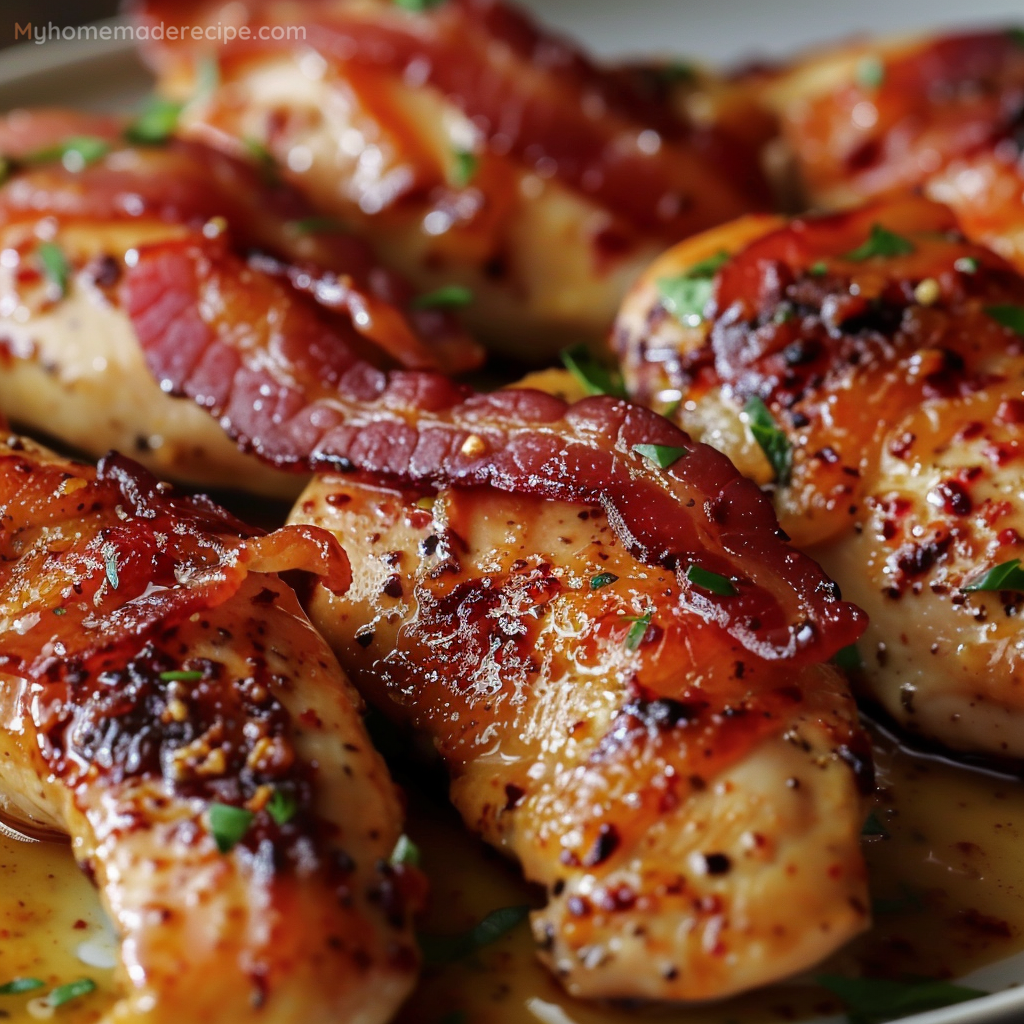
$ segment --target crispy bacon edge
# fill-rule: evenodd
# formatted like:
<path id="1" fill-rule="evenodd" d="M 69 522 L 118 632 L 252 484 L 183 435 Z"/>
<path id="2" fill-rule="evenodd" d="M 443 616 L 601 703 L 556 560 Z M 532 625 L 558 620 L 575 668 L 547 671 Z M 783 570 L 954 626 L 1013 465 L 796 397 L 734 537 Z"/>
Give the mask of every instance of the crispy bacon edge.
<path id="1" fill-rule="evenodd" d="M 719 452 L 697 443 L 655 412 L 603 395 L 572 404 L 538 391 L 513 389 L 478 395 L 434 372 L 379 370 L 364 362 L 301 295 L 245 266 L 221 239 L 198 236 L 144 247 L 122 282 L 121 296 L 150 369 L 165 391 L 193 399 L 212 413 L 239 444 L 280 469 L 349 472 L 368 482 L 426 490 L 487 485 L 512 493 L 601 506 L 624 544 L 642 562 L 676 571 L 685 607 L 760 658 L 804 663 L 822 661 L 858 638 L 866 623 L 860 610 L 842 600 L 837 588 L 813 561 L 784 544 L 770 501 Z M 688 580 L 691 565 L 728 578 L 732 585 L 717 594 Z M 670 462 L 663 469 L 635 447 L 657 445 Z"/>

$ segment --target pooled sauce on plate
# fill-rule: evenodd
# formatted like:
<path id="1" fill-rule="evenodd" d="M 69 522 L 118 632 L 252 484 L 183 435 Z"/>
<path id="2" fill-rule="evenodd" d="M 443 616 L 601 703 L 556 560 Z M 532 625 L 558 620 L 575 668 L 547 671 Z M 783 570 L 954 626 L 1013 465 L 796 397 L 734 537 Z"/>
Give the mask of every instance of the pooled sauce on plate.
<path id="1" fill-rule="evenodd" d="M 821 967 L 821 971 L 896 977 L 910 975 L 955 978 L 1024 950 L 1024 874 L 1019 863 L 1024 825 L 1024 783 L 910 753 L 876 731 L 874 736 L 880 786 L 874 817 L 889 835 L 864 836 L 876 913 L 874 928 Z M 687 1010 L 670 1007 L 618 1007 L 571 1000 L 535 960 L 530 932 L 524 923 L 498 941 L 446 968 L 427 968 L 420 986 L 398 1018 L 400 1024 L 620 1024 L 637 1018 L 665 1024 L 771 1024 L 841 1011 L 836 1000 L 810 983 L 788 982 L 726 1002 Z M 98 990 L 56 1010 L 56 1018 L 72 1024 L 96 1021 L 117 997 L 114 970 L 92 965 L 103 962 L 110 940 L 96 894 L 64 845 L 22 844 L 0 835 L 0 984 L 21 977 L 39 978 L 47 986 L 25 995 L 0 996 L 0 1021 L 30 1022 L 29 1001 L 64 983 L 90 977 Z M 493 909 L 535 903 L 535 894 L 499 856 L 463 831 L 454 813 L 429 795 L 411 792 L 409 832 L 422 851 L 422 862 L 432 882 L 432 905 L 421 927 L 428 934 L 465 932 Z"/>

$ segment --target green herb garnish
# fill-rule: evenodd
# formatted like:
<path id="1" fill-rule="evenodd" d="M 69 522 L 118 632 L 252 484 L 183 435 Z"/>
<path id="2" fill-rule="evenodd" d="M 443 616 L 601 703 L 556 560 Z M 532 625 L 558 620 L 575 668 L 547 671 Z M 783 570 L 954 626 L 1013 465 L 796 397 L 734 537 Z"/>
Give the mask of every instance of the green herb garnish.
<path id="1" fill-rule="evenodd" d="M 209 56 L 201 59 L 196 69 L 196 86 L 195 93 L 193 98 L 197 100 L 205 100 L 219 87 L 221 78 L 219 61 L 215 57 Z"/>
<path id="2" fill-rule="evenodd" d="M 626 617 L 626 621 L 631 622 L 632 625 L 627 634 L 625 641 L 625 646 L 628 651 L 634 651 L 638 648 L 646 633 L 652 618 L 651 612 L 648 612 L 643 615 L 636 617 Z"/>
<path id="3" fill-rule="evenodd" d="M 469 185 L 477 173 L 479 166 L 479 159 L 472 151 L 458 150 L 453 153 L 453 165 L 451 173 L 451 181 L 456 187 L 463 188 Z"/>
<path id="4" fill-rule="evenodd" d="M 615 574 L 610 572 L 602 572 L 592 577 L 590 581 L 590 590 L 595 591 L 618 581 L 619 577 Z"/>
<path id="5" fill-rule="evenodd" d="M 42 164 L 61 161 L 69 171 L 76 171 L 99 160 L 110 151 L 110 144 L 107 140 L 93 136 L 72 136 L 56 145 L 39 150 L 24 157 L 20 162 L 25 165 Z"/>
<path id="6" fill-rule="evenodd" d="M 694 82 L 698 76 L 696 68 L 691 64 L 681 61 L 675 61 L 654 70 L 658 79 L 667 84 L 676 84 L 682 82 Z"/>
<path id="7" fill-rule="evenodd" d="M 119 581 L 117 557 L 117 548 L 111 543 L 105 543 L 101 549 L 102 556 L 103 556 L 106 578 L 111 588 L 117 590 L 119 586 Z"/>
<path id="8" fill-rule="evenodd" d="M 461 308 L 468 306 L 473 302 L 474 294 L 472 290 L 466 287 L 457 285 L 450 285 L 416 297 L 411 304 L 413 309 L 438 309 Z"/>
<path id="9" fill-rule="evenodd" d="M 828 266 L 825 260 L 818 260 L 810 266 L 809 273 L 813 276 L 818 277 L 826 275 L 828 271 Z"/>
<path id="10" fill-rule="evenodd" d="M 777 482 L 785 487 L 790 481 L 792 466 L 792 445 L 784 432 L 777 424 L 769 409 L 760 397 L 754 396 L 747 401 L 744 410 L 751 433 L 771 465 Z"/>
<path id="11" fill-rule="evenodd" d="M 47 1003 L 52 1007 L 57 1008 L 65 1004 L 95 991 L 98 986 L 90 979 L 85 978 L 60 986 L 53 990 L 46 998 Z"/>
<path id="12" fill-rule="evenodd" d="M 272 185 L 277 184 L 279 180 L 279 170 L 276 158 L 266 146 L 256 138 L 246 136 L 242 139 L 242 143 L 249 155 L 257 166 L 265 184 Z"/>
<path id="13" fill-rule="evenodd" d="M 686 572 L 686 578 L 691 584 L 721 596 L 735 596 L 737 592 L 732 582 L 726 577 L 696 565 L 690 565 Z"/>
<path id="14" fill-rule="evenodd" d="M 851 978 L 833 975 L 821 975 L 814 979 L 817 984 L 835 994 L 845 1005 L 851 1024 L 878 1024 L 882 1021 L 971 1000 L 989 994 L 982 991 L 939 980 L 894 981 L 886 979 L 864 978 Z"/>
<path id="15" fill-rule="evenodd" d="M 911 254 L 915 251 L 915 246 L 907 239 L 889 230 L 880 224 L 876 223 L 871 227 L 868 239 L 858 247 L 844 255 L 843 259 L 853 262 L 862 262 L 875 257 L 885 258 Z"/>
<path id="16" fill-rule="evenodd" d="M 879 836 L 887 838 L 891 835 L 888 830 L 879 818 L 874 810 L 871 810 L 862 827 L 861 836 Z"/>
<path id="17" fill-rule="evenodd" d="M 985 312 L 993 319 L 1003 326 L 1011 330 L 1018 335 L 1024 335 L 1024 307 L 1008 304 L 985 307 Z"/>
<path id="18" fill-rule="evenodd" d="M 1021 559 L 1017 558 L 1002 563 L 989 570 L 982 576 L 972 583 L 965 585 L 960 589 L 969 592 L 985 592 L 1012 591 L 1024 593 L 1024 571 L 1021 567 Z"/>
<path id="19" fill-rule="evenodd" d="M 390 862 L 394 865 L 400 865 L 419 866 L 421 859 L 420 849 L 407 835 L 403 834 L 399 838 L 391 855 Z"/>
<path id="20" fill-rule="evenodd" d="M 415 12 L 424 12 L 441 5 L 446 0 L 393 0 L 396 6 L 408 11 Z"/>
<path id="21" fill-rule="evenodd" d="M 34 978 L 17 978 L 0 986 L 0 996 L 18 995 L 34 991 L 44 987 L 44 981 Z"/>
<path id="22" fill-rule="evenodd" d="M 971 274 L 976 273 L 980 266 L 980 261 L 975 257 L 961 257 L 954 261 L 954 270 L 962 273 Z"/>
<path id="23" fill-rule="evenodd" d="M 688 449 L 684 447 L 648 444 L 633 445 L 633 451 L 654 463 L 661 469 L 667 469 L 688 453 Z"/>
<path id="24" fill-rule="evenodd" d="M 203 677 L 203 672 L 196 670 L 172 670 L 159 673 L 158 677 L 161 681 L 168 682 L 173 682 L 178 681 L 189 682 L 200 681 Z"/>
<path id="25" fill-rule="evenodd" d="M 42 242 L 37 249 L 37 255 L 45 276 L 57 287 L 62 297 L 67 294 L 71 271 L 66 256 L 58 245 L 52 242 Z"/>
<path id="26" fill-rule="evenodd" d="M 184 104 L 159 96 L 151 96 L 137 119 L 125 130 L 125 137 L 130 142 L 146 145 L 158 145 L 164 143 L 173 136 Z"/>
<path id="27" fill-rule="evenodd" d="M 876 898 L 872 900 L 872 913 L 876 915 L 900 913 L 910 911 L 918 911 L 923 909 L 925 905 L 922 895 L 919 891 L 904 883 L 900 884 L 901 896 L 892 899 Z"/>
<path id="28" fill-rule="evenodd" d="M 885 66 L 880 58 L 872 55 L 862 58 L 858 63 L 856 70 L 856 80 L 859 85 L 868 89 L 877 89 L 884 83 L 886 75 Z"/>
<path id="29" fill-rule="evenodd" d="M 277 788 L 266 806 L 267 812 L 278 826 L 283 826 L 294 818 L 298 810 L 298 803 L 294 795 Z"/>
<path id="30" fill-rule="evenodd" d="M 584 343 L 561 351 L 560 356 L 562 362 L 588 395 L 611 395 L 618 398 L 627 398 L 626 393 L 619 374 L 598 361 Z"/>
<path id="31" fill-rule="evenodd" d="M 664 306 L 686 326 L 695 327 L 703 320 L 704 311 L 712 295 L 714 279 L 717 272 L 731 258 L 727 252 L 721 251 L 713 256 L 699 262 L 683 274 L 670 278 L 663 278 L 657 282 Z"/>
<path id="32" fill-rule="evenodd" d="M 1013 43 L 1019 47 L 1024 48 L 1024 29 L 1017 27 L 1015 27 L 1007 30 L 1007 36 Z"/>
<path id="33" fill-rule="evenodd" d="M 842 669 L 848 671 L 853 671 L 860 670 L 863 666 L 863 662 L 859 651 L 855 643 L 840 649 L 831 659 L 833 664 Z"/>
<path id="34" fill-rule="evenodd" d="M 218 849 L 223 854 L 229 853 L 244 837 L 255 817 L 251 811 L 239 807 L 217 803 L 211 803 L 208 813 L 210 829 Z"/>
<path id="35" fill-rule="evenodd" d="M 66 608 L 62 607 L 59 607 L 53 610 L 53 614 L 56 616 L 62 616 L 66 614 Z"/>
<path id="36" fill-rule="evenodd" d="M 287 227 L 292 233 L 303 236 L 310 235 L 347 233 L 348 229 L 343 223 L 336 218 L 327 216 L 313 216 L 288 222 Z"/>
<path id="37" fill-rule="evenodd" d="M 495 942 L 526 920 L 531 908 L 527 906 L 513 906 L 494 910 L 469 931 L 454 935 L 420 935 L 419 940 L 426 962 L 432 965 L 442 965 L 455 962 Z"/>

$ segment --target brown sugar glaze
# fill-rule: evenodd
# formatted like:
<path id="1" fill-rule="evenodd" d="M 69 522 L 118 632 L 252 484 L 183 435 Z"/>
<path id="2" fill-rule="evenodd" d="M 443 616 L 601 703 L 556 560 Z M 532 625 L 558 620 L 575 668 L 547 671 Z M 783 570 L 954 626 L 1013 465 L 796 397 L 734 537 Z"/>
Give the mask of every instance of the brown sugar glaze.
<path id="1" fill-rule="evenodd" d="M 1020 878 L 1019 851 L 1024 822 L 1024 783 L 909 751 L 873 729 L 880 785 L 875 814 L 890 835 L 864 837 L 875 906 L 875 927 L 821 968 L 827 972 L 956 977 L 1024 950 L 1024 881 Z M 804 1019 L 839 1011 L 836 1001 L 807 981 L 774 986 L 728 1002 L 689 1009 L 662 1006 L 620 1007 L 571 1000 L 535 960 L 529 931 L 524 924 L 476 954 L 443 968 L 430 968 L 399 1018 L 400 1024 L 622 1024 L 637 1018 L 669 1024 L 760 1024 Z M 59 1010 L 67 1024 L 96 1021 L 114 999 L 113 972 L 88 966 L 75 955 L 81 944 L 102 935 L 106 925 L 89 881 L 75 867 L 69 848 L 55 844 L 26 844 L 0 837 L 0 983 L 19 977 L 37 977 L 50 987 L 84 976 L 97 981 L 99 991 Z M 411 788 L 409 832 L 419 846 L 434 894 L 421 931 L 433 934 L 462 932 L 495 908 L 527 904 L 535 899 L 513 868 L 464 832 L 453 814 L 434 794 Z M 0 1018 L 16 1024 L 31 1021 L 28 996 L 0 997 Z"/>

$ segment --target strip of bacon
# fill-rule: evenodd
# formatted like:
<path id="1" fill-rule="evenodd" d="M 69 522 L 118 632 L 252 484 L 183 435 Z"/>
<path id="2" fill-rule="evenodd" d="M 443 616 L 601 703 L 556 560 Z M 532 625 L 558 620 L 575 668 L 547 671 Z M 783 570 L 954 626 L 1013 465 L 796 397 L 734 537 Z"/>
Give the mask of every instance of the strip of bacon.
<path id="1" fill-rule="evenodd" d="M 358 4 L 332 0 L 304 5 L 300 11 L 306 46 L 332 61 L 389 73 L 434 87 L 471 119 L 495 152 L 511 154 L 546 177 L 553 176 L 602 203 L 629 223 L 674 238 L 723 219 L 719 208 L 769 204 L 769 195 L 754 154 L 717 129 L 691 127 L 672 115 L 669 107 L 643 94 L 632 75 L 603 70 L 567 41 L 540 30 L 528 16 L 496 0 L 450 0 L 414 16 L 393 3 Z M 296 7 L 273 0 L 251 0 L 232 6 L 231 17 L 249 24 L 253 38 L 219 45 L 217 58 L 225 62 L 296 46 L 293 40 L 277 42 L 255 39 L 260 27 L 290 27 L 295 23 Z M 181 23 L 182 10 L 158 1 L 134 5 L 143 23 Z M 647 153 L 636 143 L 639 131 L 658 132 L 659 149 Z M 207 4 L 193 4 L 188 11 L 194 25 L 219 13 Z M 150 48 L 158 66 L 173 60 L 174 43 Z M 702 183 L 698 206 L 691 191 L 695 179 Z"/>
<path id="2" fill-rule="evenodd" d="M 238 260 L 222 240 L 198 236 L 141 248 L 122 285 L 122 297 L 151 370 L 165 391 L 189 396 L 208 409 L 241 444 L 280 469 L 353 471 L 361 479 L 429 490 L 486 484 L 508 492 L 600 505 L 633 555 L 646 563 L 676 570 L 685 606 L 762 658 L 820 662 L 854 640 L 864 627 L 863 619 L 812 561 L 791 550 L 780 538 L 770 502 L 717 451 L 694 442 L 660 415 L 609 397 L 596 397 L 571 405 L 541 392 L 518 390 L 476 395 L 435 373 L 378 370 L 362 360 L 301 295 Z M 727 578 L 732 584 L 716 594 L 687 578 L 692 565 Z M 636 450 L 638 444 L 674 449 L 664 469 Z"/>

